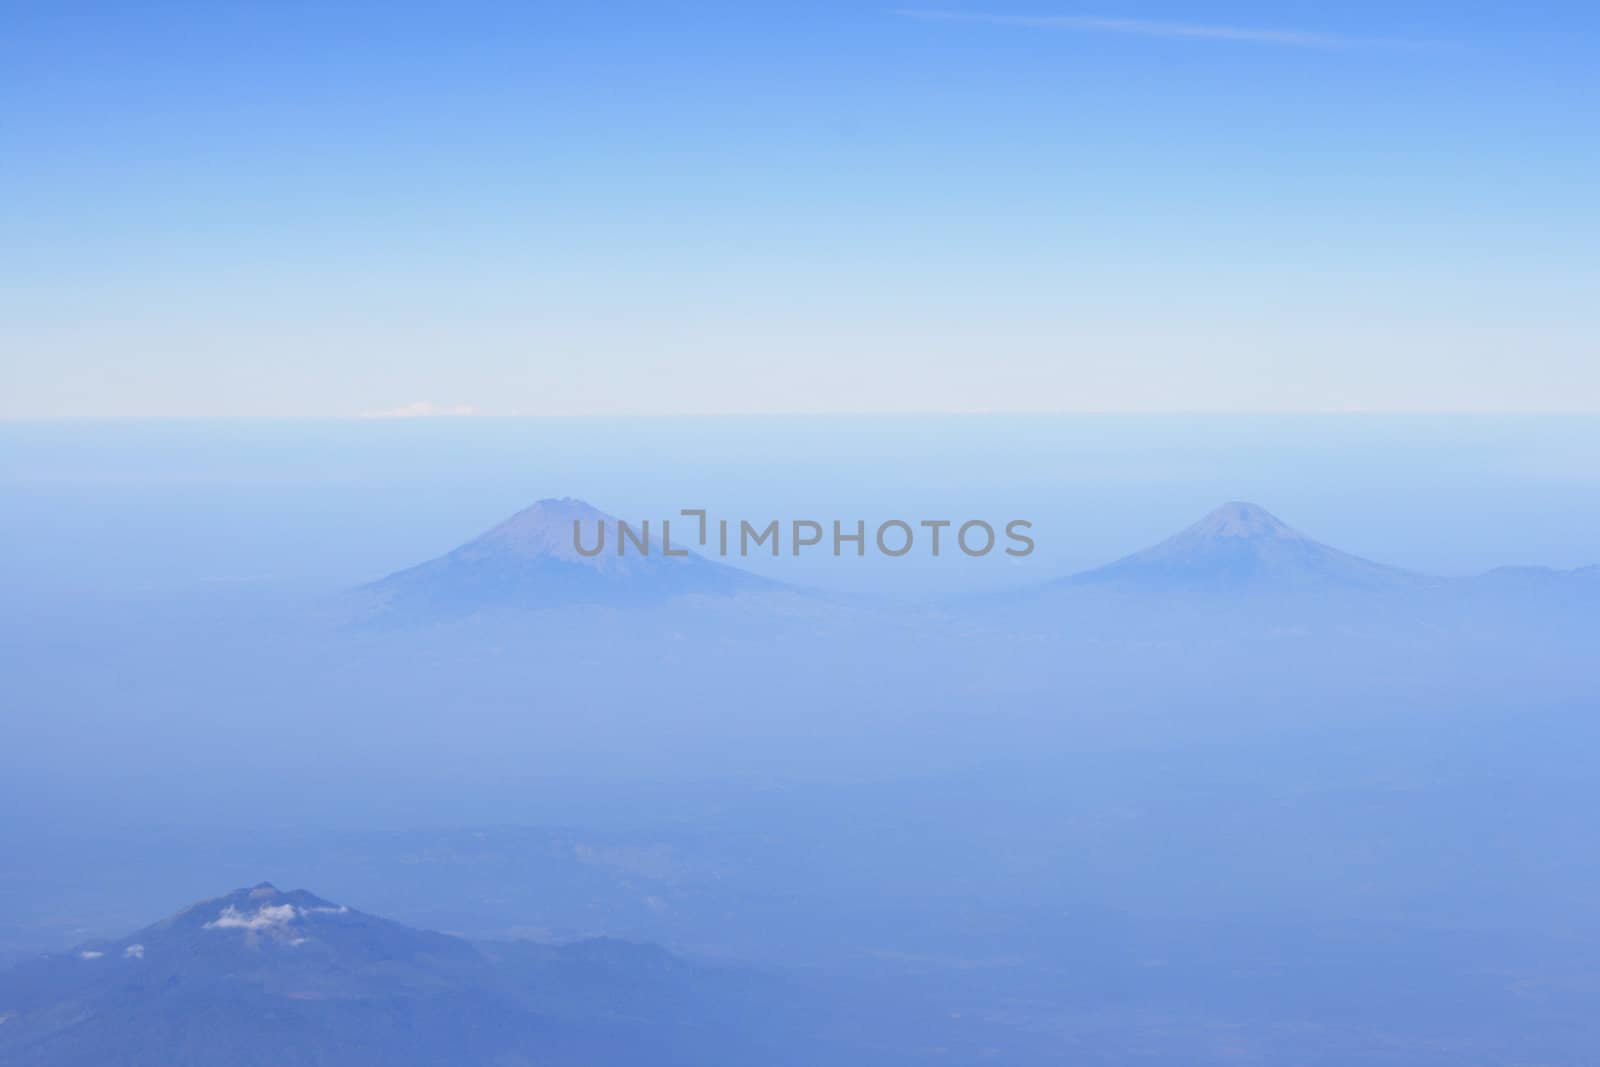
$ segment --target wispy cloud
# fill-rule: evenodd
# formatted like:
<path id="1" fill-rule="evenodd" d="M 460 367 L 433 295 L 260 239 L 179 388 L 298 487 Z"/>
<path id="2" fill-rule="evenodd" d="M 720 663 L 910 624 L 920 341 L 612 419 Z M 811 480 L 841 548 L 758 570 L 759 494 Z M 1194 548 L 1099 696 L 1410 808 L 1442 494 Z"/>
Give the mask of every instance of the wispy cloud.
<path id="1" fill-rule="evenodd" d="M 919 9 L 898 9 L 893 13 L 902 17 L 933 21 L 950 21 L 1072 31 L 1322 49 L 1392 47 L 1426 47 L 1428 42 L 1359 37 L 1324 32 L 1274 28 L 1262 28 L 1085 15 L 1015 15 L 998 13 Z"/>
<path id="2" fill-rule="evenodd" d="M 471 416 L 477 413 L 473 406 L 464 404 L 443 405 L 428 401 L 417 401 L 395 408 L 365 412 L 362 417 L 371 418 L 414 418 L 437 417 L 460 417 Z"/>

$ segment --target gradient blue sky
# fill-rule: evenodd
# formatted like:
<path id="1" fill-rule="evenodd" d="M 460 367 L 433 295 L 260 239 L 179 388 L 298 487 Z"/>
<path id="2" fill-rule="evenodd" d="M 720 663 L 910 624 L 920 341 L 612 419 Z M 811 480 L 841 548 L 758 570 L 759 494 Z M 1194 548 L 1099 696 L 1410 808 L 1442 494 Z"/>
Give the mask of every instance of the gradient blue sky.
<path id="1" fill-rule="evenodd" d="M 1600 12 L 1593 4 L 1015 3 L 840 4 L 91 4 L 4 2 L 0 63 L 0 416 L 362 414 L 420 405 L 512 414 L 975 411 L 1600 411 Z"/>

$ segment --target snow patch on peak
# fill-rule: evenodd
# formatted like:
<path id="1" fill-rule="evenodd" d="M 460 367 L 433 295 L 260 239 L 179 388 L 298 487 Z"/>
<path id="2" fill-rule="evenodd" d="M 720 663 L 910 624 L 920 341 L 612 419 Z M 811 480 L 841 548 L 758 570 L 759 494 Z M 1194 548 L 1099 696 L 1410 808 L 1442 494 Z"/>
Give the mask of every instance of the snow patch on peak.
<path id="1" fill-rule="evenodd" d="M 218 918 L 205 924 L 204 929 L 241 929 L 253 931 L 283 927 L 297 918 L 300 912 L 293 904 L 273 905 L 264 905 L 253 914 L 242 913 L 231 904 L 224 907 Z"/>

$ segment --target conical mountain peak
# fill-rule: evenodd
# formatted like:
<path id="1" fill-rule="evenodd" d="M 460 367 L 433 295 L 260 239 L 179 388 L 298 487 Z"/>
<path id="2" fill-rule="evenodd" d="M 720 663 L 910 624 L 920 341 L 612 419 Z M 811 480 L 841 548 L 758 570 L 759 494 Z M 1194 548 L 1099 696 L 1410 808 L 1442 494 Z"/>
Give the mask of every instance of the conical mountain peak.
<path id="1" fill-rule="evenodd" d="M 1334 549 L 1297 531 L 1257 504 L 1237 501 L 1225 503 L 1167 540 L 1116 562 L 1076 577 L 1075 584 L 1118 585 L 1153 591 L 1194 589 L 1380 587 L 1414 581 L 1416 576 Z"/>
<path id="2" fill-rule="evenodd" d="M 578 563 L 591 562 L 575 548 L 574 523 L 579 524 L 592 540 L 598 525 L 614 525 L 613 518 L 579 498 L 544 498 L 513 515 L 456 551 L 457 555 L 476 556 L 499 554 L 527 559 L 542 558 Z"/>
<path id="3" fill-rule="evenodd" d="M 666 554 L 666 520 L 634 520 L 627 525 L 645 547 L 624 545 L 617 519 L 576 498 L 548 498 L 537 501 L 451 552 L 385 578 L 372 587 L 393 607 L 455 613 L 488 607 L 539 608 L 573 604 L 627 605 L 691 595 L 727 595 L 749 590 L 778 588 L 777 584 L 689 552 L 699 531 L 692 522 L 673 523 L 671 530 L 672 555 Z"/>
<path id="4" fill-rule="evenodd" d="M 1235 501 L 1222 504 L 1182 532 L 1179 536 L 1199 540 L 1232 539 L 1268 539 L 1284 541 L 1305 541 L 1310 540 L 1260 506 L 1252 503 Z"/>

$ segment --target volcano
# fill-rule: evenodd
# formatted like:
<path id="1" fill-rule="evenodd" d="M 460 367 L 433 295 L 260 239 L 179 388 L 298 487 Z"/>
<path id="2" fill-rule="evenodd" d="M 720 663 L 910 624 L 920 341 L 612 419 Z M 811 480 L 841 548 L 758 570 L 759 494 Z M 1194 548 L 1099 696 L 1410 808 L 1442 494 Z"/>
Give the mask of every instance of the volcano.
<path id="1" fill-rule="evenodd" d="M 1355 556 L 1323 544 L 1288 526 L 1259 505 L 1229 501 L 1165 541 L 1104 566 L 1064 579 L 1070 585 L 1154 592 L 1181 591 L 1279 590 L 1390 589 L 1423 583 L 1422 576 Z"/>
<path id="2" fill-rule="evenodd" d="M 476 538 L 446 554 L 386 577 L 366 588 L 383 606 L 404 611 L 467 612 L 482 608 L 541 608 L 571 605 L 631 606 L 690 596 L 729 596 L 745 592 L 783 589 L 782 585 L 694 554 L 666 556 L 662 551 L 660 523 L 652 523 L 649 554 L 640 554 L 631 544 L 626 554 L 619 552 L 616 520 L 580 499 L 542 499 Z M 597 528 L 605 528 L 607 539 L 601 552 L 591 556 L 578 552 L 575 541 L 575 523 L 587 548 L 596 544 Z M 674 532 L 674 550 L 689 540 L 695 525 L 686 521 L 681 534 Z"/>
<path id="3" fill-rule="evenodd" d="M 114 1063 L 137 1067 L 418 1067 L 541 1064 L 566 1067 L 661 1063 L 670 1065 L 829 1062 L 830 1050 L 811 1045 L 806 1031 L 785 1024 L 787 992 L 750 973 L 693 964 L 658 947 L 601 938 L 556 945 L 522 942 L 477 943 L 404 925 L 328 901 L 302 890 L 283 891 L 264 883 L 198 903 L 124 938 L 94 941 L 0 971 L 0 1062 L 12 1067 L 89 1067 Z"/>

